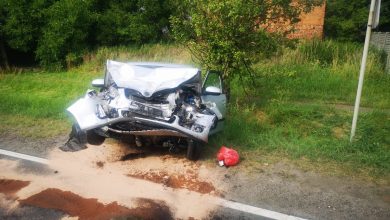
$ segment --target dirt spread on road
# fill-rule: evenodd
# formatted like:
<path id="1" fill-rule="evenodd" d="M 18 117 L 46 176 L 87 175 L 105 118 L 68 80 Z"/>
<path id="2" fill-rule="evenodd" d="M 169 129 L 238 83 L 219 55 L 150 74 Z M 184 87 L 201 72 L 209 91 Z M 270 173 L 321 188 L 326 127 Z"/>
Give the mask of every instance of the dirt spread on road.
<path id="1" fill-rule="evenodd" d="M 12 196 L 20 190 L 25 187 L 29 185 L 30 182 L 29 181 L 25 181 L 9 179 L 0 179 L 0 193 L 2 193 L 8 196 Z"/>
<path id="2" fill-rule="evenodd" d="M 68 191 L 63 191 L 58 189 L 50 188 L 28 198 L 18 201 L 23 205 L 27 205 L 44 208 L 60 210 L 66 213 L 70 216 L 77 216 L 80 220 L 87 219 L 110 219 L 120 217 L 124 217 L 129 218 L 129 217 L 145 219 L 172 219 L 172 213 L 163 201 L 157 202 L 147 199 L 136 199 L 137 207 L 131 209 L 120 205 L 116 202 L 113 202 L 106 205 L 93 198 L 84 198 L 78 195 Z"/>
<path id="3" fill-rule="evenodd" d="M 169 210 L 173 219 L 186 219 L 191 216 L 197 219 L 205 218 L 219 205 L 214 193 L 219 191 L 210 180 L 212 180 L 207 172 L 207 168 L 196 162 L 187 161 L 183 156 L 161 155 L 145 153 L 145 157 L 122 161 L 123 156 L 133 152 L 141 152 L 136 148 L 130 148 L 126 145 L 106 143 L 100 146 L 89 146 L 84 150 L 76 152 L 63 152 L 57 149 L 50 152 L 48 168 L 54 171 L 43 174 L 21 170 L 18 161 L 6 160 L 0 160 L 1 178 L 18 179 L 23 175 L 23 180 L 30 181 L 28 186 L 17 192 L 17 197 L 25 203 L 34 201 L 34 205 L 38 206 L 37 201 L 45 201 L 43 199 L 49 193 L 56 195 L 50 197 L 46 204 L 54 204 L 62 200 L 57 198 L 65 195 L 74 199 L 78 199 L 75 204 L 82 202 L 81 198 L 95 198 L 101 205 L 116 204 L 133 211 L 132 215 L 143 210 L 147 213 L 152 213 L 154 209 L 159 213 L 168 213 L 160 210 Z M 144 178 L 130 176 L 136 174 L 148 174 L 152 177 L 157 178 L 155 174 L 164 171 L 163 179 L 168 176 L 166 184 Z M 138 198 L 144 198 L 151 201 L 158 201 L 154 203 L 137 203 Z M 60 190 L 64 192 L 73 192 L 72 196 L 67 193 L 59 193 L 52 190 L 46 191 L 51 188 Z M 67 213 L 74 213 L 59 208 L 51 207 L 55 210 L 62 210 Z M 60 202 L 61 206 L 66 206 Z"/>
<path id="4" fill-rule="evenodd" d="M 143 173 L 129 174 L 129 176 L 141 179 L 143 179 L 162 184 L 168 187 L 175 188 L 181 188 L 186 189 L 204 194 L 216 194 L 215 190 L 216 190 L 214 186 L 210 183 L 205 181 L 200 181 L 193 175 L 170 175 L 166 172 L 155 172 L 151 172 Z"/>
<path id="5" fill-rule="evenodd" d="M 105 163 L 106 162 L 98 161 L 97 160 L 96 165 L 98 168 L 103 168 Z"/>
<path id="6" fill-rule="evenodd" d="M 179 219 L 209 219 L 219 215 L 217 211 L 221 201 L 216 197 L 222 197 L 219 192 L 223 193 L 225 199 L 249 204 L 284 213 L 311 219 L 365 219 L 369 218 L 384 219 L 390 219 L 389 196 L 390 188 L 335 176 L 326 176 L 298 168 L 291 163 L 282 161 L 258 164 L 251 164 L 249 160 L 244 160 L 239 166 L 227 169 L 205 161 L 192 162 L 185 159 L 183 154 L 169 154 L 166 150 L 146 151 L 142 148 L 129 147 L 128 145 L 108 140 L 102 146 L 90 146 L 86 149 L 78 152 L 64 152 L 57 150 L 52 151 L 48 157 L 49 165 L 41 174 L 37 167 L 29 167 L 29 162 L 21 162 L 0 158 L 0 179 L 15 180 L 23 180 L 31 183 L 15 192 L 15 197 L 10 199 L 0 192 L 0 217 L 21 216 L 35 208 L 27 205 L 21 208 L 17 208 L 19 204 L 15 199 L 25 200 L 51 188 L 59 189 L 64 192 L 68 191 L 82 198 L 96 198 L 98 203 L 103 205 L 114 204 L 133 211 L 132 214 L 140 212 L 134 210 L 145 210 L 146 213 L 161 212 L 156 204 L 165 204 L 172 213 L 172 218 Z M 54 216 L 60 216 L 63 212 L 54 213 L 55 209 L 36 208 L 38 214 L 45 212 L 48 219 L 54 219 Z M 138 198 L 144 198 L 155 203 L 137 203 Z M 248 164 L 252 165 L 250 170 L 246 168 Z M 202 182 L 208 186 L 202 189 Z M 227 218 L 231 215 L 221 215 Z"/>

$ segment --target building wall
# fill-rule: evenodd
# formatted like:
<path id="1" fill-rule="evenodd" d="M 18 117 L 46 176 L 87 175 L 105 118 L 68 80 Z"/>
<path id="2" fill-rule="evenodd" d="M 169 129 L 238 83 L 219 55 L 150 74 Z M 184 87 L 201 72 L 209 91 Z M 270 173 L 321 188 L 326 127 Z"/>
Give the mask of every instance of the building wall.
<path id="1" fill-rule="evenodd" d="M 386 70 L 390 75 L 390 32 L 373 32 L 371 38 L 370 44 L 376 47 L 381 50 L 383 50 L 386 54 Z"/>
<path id="2" fill-rule="evenodd" d="M 295 25 L 295 31 L 289 35 L 290 38 L 309 39 L 316 38 L 320 38 L 320 40 L 323 36 L 324 25 L 325 15 L 325 2 L 323 5 L 315 8 L 310 12 L 305 14 L 302 14 L 300 17 L 301 21 Z"/>

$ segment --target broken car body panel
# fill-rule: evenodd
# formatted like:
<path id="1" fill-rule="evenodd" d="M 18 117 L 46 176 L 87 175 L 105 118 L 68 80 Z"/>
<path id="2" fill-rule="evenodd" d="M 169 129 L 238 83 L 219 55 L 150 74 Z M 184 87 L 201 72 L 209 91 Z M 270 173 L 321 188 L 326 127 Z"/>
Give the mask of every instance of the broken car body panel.
<path id="1" fill-rule="evenodd" d="M 107 63 L 107 71 L 115 82 L 116 86 L 135 90 L 141 93 L 145 97 L 150 97 L 157 92 L 164 90 L 177 88 L 181 84 L 195 77 L 199 71 L 198 69 L 182 65 L 174 65 L 150 63 L 143 64 L 141 63 L 123 63 L 109 60 Z"/>
<path id="2" fill-rule="evenodd" d="M 153 63 L 126 63 L 108 60 L 104 81 L 98 79 L 93 81 L 93 85 L 101 88 L 99 92 L 90 89 L 84 97 L 78 100 L 67 109 L 74 117 L 82 131 L 93 130 L 108 137 L 110 132 L 146 136 L 166 136 L 183 137 L 203 142 L 208 142 L 209 133 L 215 133 L 222 125 L 218 122 L 224 119 L 226 100 L 225 95 L 221 93 L 222 89 L 213 87 L 202 89 L 201 74 L 200 70 L 190 66 L 184 65 Z"/>

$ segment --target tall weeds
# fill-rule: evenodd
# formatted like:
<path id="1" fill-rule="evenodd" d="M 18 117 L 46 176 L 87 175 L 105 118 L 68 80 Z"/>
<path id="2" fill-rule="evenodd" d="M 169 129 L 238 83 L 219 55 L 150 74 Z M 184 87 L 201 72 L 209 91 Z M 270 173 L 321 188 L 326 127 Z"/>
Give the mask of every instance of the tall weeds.
<path id="1" fill-rule="evenodd" d="M 188 51 L 184 48 L 178 45 L 164 44 L 148 44 L 140 46 L 129 46 L 107 47 L 102 47 L 85 55 L 84 56 L 84 66 L 86 67 L 103 68 L 107 59 L 116 60 L 126 62 L 139 62 L 143 61 L 154 62 L 181 63 L 192 63 L 191 56 Z"/>
<path id="2" fill-rule="evenodd" d="M 290 64 L 315 64 L 322 67 L 331 68 L 336 73 L 344 75 L 353 75 L 357 73 L 360 67 L 363 47 L 362 44 L 351 42 L 341 42 L 330 40 L 321 41 L 319 40 L 312 40 L 310 41 L 303 41 L 294 49 L 284 49 L 282 56 L 278 57 L 279 63 Z M 366 70 L 368 74 L 374 74 L 383 73 L 385 64 L 383 59 L 384 55 L 383 52 L 379 51 L 372 47 L 371 47 L 369 51 Z"/>

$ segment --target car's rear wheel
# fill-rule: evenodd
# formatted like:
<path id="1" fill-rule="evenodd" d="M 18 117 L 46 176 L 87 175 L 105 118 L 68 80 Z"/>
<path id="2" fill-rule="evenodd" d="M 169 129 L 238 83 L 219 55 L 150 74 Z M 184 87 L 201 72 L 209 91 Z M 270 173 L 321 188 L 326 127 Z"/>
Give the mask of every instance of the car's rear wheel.
<path id="1" fill-rule="evenodd" d="M 202 144 L 196 141 L 189 139 L 191 140 L 188 140 L 187 152 L 186 157 L 190 160 L 194 161 L 199 159 L 201 154 L 202 148 Z"/>
<path id="2" fill-rule="evenodd" d="M 105 141 L 105 137 L 102 136 L 98 134 L 93 130 L 88 130 L 86 133 L 86 135 L 87 143 L 93 145 L 100 145 Z"/>

